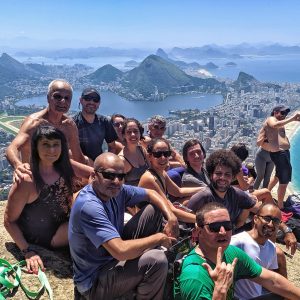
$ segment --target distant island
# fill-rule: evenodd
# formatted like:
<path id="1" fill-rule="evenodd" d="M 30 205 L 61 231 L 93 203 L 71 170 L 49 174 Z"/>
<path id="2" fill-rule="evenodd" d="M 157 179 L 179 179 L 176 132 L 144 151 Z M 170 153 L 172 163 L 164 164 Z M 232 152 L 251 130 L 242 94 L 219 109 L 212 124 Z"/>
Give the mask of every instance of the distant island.
<path id="1" fill-rule="evenodd" d="M 231 66 L 229 67 L 233 66 L 237 66 L 237 64 L 233 62 L 228 62 L 224 65 L 227 66 Z"/>

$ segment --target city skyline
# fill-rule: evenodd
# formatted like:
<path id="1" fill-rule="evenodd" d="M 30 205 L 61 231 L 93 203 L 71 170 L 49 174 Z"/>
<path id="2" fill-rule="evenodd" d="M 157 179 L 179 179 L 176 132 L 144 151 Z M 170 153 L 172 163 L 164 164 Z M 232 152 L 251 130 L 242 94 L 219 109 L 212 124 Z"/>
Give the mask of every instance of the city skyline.
<path id="1" fill-rule="evenodd" d="M 300 21 L 298 14 L 300 4 L 297 0 L 287 1 L 256 0 L 247 2 L 238 0 L 220 1 L 216 0 L 208 1 L 186 1 L 183 5 L 182 1 L 155 1 L 144 2 L 135 0 L 131 1 L 60 1 L 56 0 L 39 2 L 32 0 L 25 1 L 17 0 L 1 2 L 0 25 L 0 47 L 22 48 L 51 48 L 56 49 L 68 47 L 80 48 L 102 46 L 121 48 L 136 47 L 140 48 L 175 47 L 192 47 L 215 43 L 219 45 L 246 43 L 280 43 L 288 45 L 299 45 Z"/>

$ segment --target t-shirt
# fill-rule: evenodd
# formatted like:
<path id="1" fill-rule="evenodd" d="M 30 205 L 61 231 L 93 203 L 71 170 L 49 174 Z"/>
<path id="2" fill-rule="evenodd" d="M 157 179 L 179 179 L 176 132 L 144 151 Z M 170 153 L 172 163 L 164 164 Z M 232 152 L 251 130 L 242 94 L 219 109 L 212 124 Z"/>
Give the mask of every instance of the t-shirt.
<path id="1" fill-rule="evenodd" d="M 221 203 L 228 209 L 231 221 L 235 223 L 243 209 L 248 209 L 254 206 L 256 202 L 245 192 L 235 187 L 230 186 L 226 193 L 224 198 L 219 197 L 211 186 L 209 186 L 192 196 L 187 205 L 187 207 L 191 209 L 195 212 L 199 209 L 205 204 L 211 202 L 217 202 Z"/>
<path id="2" fill-rule="evenodd" d="M 254 260 L 260 265 L 265 268 L 270 270 L 274 270 L 278 268 L 278 264 L 276 251 L 276 247 L 273 242 L 268 239 L 264 245 L 259 244 L 246 232 L 242 232 L 233 236 L 232 236 L 230 244 L 236 246 L 241 249 L 245 252 Z M 250 280 L 244 279 L 238 281 L 235 285 L 235 295 L 238 299 L 243 300 L 251 299 L 260 296 L 262 293 L 262 286 Z"/>
<path id="3" fill-rule="evenodd" d="M 199 173 L 197 173 L 193 170 L 191 168 L 187 168 L 182 177 L 182 187 L 203 187 L 207 186 L 210 182 L 209 177 L 206 170 L 204 169 Z"/>
<path id="4" fill-rule="evenodd" d="M 80 146 L 83 154 L 87 156 L 93 160 L 99 155 L 103 152 L 102 147 L 104 139 L 108 143 L 114 142 L 118 138 L 115 130 L 111 122 L 107 117 L 100 115 L 95 115 L 94 123 L 90 123 L 86 121 L 82 114 L 82 112 L 78 112 L 73 118 L 74 122 L 75 122 L 78 129 L 79 135 Z"/>
<path id="5" fill-rule="evenodd" d="M 131 186 L 123 185 L 120 192 L 116 197 L 112 198 L 107 201 L 103 201 L 98 198 L 91 185 L 87 185 L 80 192 L 71 210 L 68 234 L 71 255 L 73 261 L 74 281 L 80 293 L 87 291 L 91 286 L 98 272 L 106 265 L 115 259 L 105 250 L 102 244 L 114 238 L 118 238 L 122 235 L 124 224 L 124 215 L 126 206 L 132 207 L 141 202 L 148 200 L 145 189 Z"/>
<path id="6" fill-rule="evenodd" d="M 184 260 L 182 266 L 181 273 L 174 283 L 174 292 L 175 300 L 191 300 L 206 299 L 211 300 L 214 289 L 214 283 L 207 271 L 202 265 L 202 263 L 207 262 L 214 270 L 215 266 L 213 263 L 207 261 L 195 252 L 194 248 Z M 229 289 L 227 295 L 227 300 L 233 299 L 234 289 L 234 283 L 238 280 L 244 278 L 254 278 L 260 276 L 262 271 L 262 267 L 249 257 L 245 252 L 234 246 L 229 245 L 224 252 L 223 261 L 231 264 L 236 256 L 238 259 L 234 273 L 233 285 Z"/>

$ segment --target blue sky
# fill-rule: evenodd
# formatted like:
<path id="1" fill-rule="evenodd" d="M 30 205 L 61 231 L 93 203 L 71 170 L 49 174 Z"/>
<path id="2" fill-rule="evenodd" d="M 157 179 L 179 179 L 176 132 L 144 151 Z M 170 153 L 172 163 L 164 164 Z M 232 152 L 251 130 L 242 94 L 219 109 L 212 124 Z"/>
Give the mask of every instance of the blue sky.
<path id="1" fill-rule="evenodd" d="M 226 44 L 270 42 L 279 42 L 285 44 L 299 45 L 300 29 L 300 0 L 275 0 L 271 1 L 257 0 L 239 0 L 181 1 L 174 0 L 130 1 L 120 1 L 60 0 L 41 0 L 37 1 L 29 0 L 2 0 L 0 4 L 0 45 L 14 46 L 19 43 L 30 45 L 35 43 L 42 47 L 62 48 L 68 45 L 72 47 L 103 46 L 151 48 L 181 46 L 199 46 L 211 43 L 222 45 Z"/>

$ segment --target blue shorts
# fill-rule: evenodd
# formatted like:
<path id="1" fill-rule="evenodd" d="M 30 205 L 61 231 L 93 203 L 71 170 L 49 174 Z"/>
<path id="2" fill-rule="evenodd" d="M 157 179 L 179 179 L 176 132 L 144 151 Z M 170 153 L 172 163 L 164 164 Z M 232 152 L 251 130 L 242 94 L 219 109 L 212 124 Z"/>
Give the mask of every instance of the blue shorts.
<path id="1" fill-rule="evenodd" d="M 283 151 L 274 152 L 270 152 L 270 156 L 276 167 L 275 176 L 279 179 L 279 183 L 282 184 L 287 184 L 291 181 L 292 173 L 292 167 L 290 161 L 290 154 L 289 150 L 281 150 Z"/>

